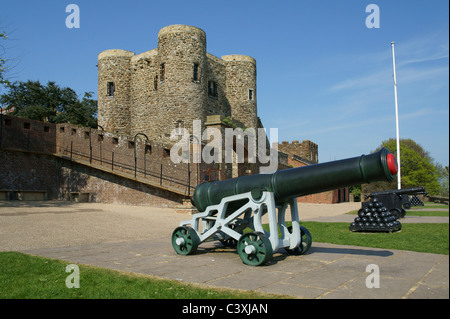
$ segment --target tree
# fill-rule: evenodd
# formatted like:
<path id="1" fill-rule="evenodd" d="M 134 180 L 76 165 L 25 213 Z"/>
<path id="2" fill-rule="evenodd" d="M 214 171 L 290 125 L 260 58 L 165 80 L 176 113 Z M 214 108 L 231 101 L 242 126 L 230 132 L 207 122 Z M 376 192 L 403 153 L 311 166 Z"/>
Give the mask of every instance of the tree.
<path id="1" fill-rule="evenodd" d="M 6 105 L 6 110 L 12 110 L 11 115 L 26 118 L 54 123 L 67 123 L 96 128 L 97 124 L 96 114 L 97 110 L 97 101 L 92 99 L 92 92 L 84 93 L 84 96 L 80 101 L 75 91 L 70 88 L 61 88 L 54 82 L 49 81 L 46 86 L 42 85 L 39 81 L 31 81 L 23 82 L 17 81 L 6 85 L 9 92 L 0 96 L 0 103 Z"/>
<path id="2" fill-rule="evenodd" d="M 449 168 L 448 166 L 444 166 L 440 164 L 436 164 L 436 168 L 438 173 L 438 181 L 440 185 L 440 187 L 439 191 L 437 195 L 449 198 Z"/>
<path id="3" fill-rule="evenodd" d="M 91 98 L 93 94 L 92 92 L 85 92 L 83 97 L 81 101 L 75 101 L 74 103 L 66 104 L 63 106 L 57 115 L 56 120 L 57 123 L 64 123 L 79 124 L 88 127 L 97 128 L 97 118 L 95 117 L 97 113 L 97 101 Z"/>
<path id="4" fill-rule="evenodd" d="M 401 161 L 400 165 L 401 171 L 401 182 L 402 188 L 419 187 L 424 187 L 430 195 L 439 193 L 440 186 L 438 180 L 438 172 L 429 153 L 422 148 L 421 146 L 411 139 L 400 139 L 401 157 Z M 380 190 L 397 189 L 397 177 L 391 183 L 383 182 L 375 183 L 364 186 L 364 193 L 370 193 L 374 191 Z M 384 147 L 386 148 L 395 154 L 397 153 L 396 140 L 392 138 L 386 141 L 383 141 L 376 151 Z"/>
<path id="5" fill-rule="evenodd" d="M 2 56 L 4 49 L 3 45 L 0 44 L 0 85 L 4 85 L 10 83 L 4 78 L 4 74 L 6 70 L 6 65 L 5 67 L 6 61 L 4 57 L 2 57 Z M 7 38 L 6 33 L 0 31 L 0 40 L 6 40 Z"/>

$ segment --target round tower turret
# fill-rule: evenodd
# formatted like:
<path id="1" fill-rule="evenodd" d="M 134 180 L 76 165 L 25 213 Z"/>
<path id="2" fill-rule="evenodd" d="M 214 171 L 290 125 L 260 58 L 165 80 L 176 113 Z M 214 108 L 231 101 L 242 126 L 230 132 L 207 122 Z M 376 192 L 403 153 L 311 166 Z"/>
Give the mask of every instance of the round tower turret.
<path id="1" fill-rule="evenodd" d="M 206 101 L 207 83 L 206 70 L 207 66 L 206 49 L 206 35 L 204 31 L 196 27 L 183 25 L 173 25 L 162 28 L 159 32 L 158 41 L 159 84 L 158 91 L 159 116 L 158 120 L 161 126 L 167 128 L 162 137 L 163 142 L 169 142 L 170 132 L 177 127 L 183 127 L 187 129 L 192 133 L 193 120 L 201 120 L 203 124 L 206 120 Z"/>
<path id="2" fill-rule="evenodd" d="M 226 55 L 221 58 L 226 62 L 226 94 L 230 105 L 232 118 L 242 123 L 246 128 L 258 128 L 256 94 L 256 63 L 255 59 L 249 56 L 241 55 Z"/>
<path id="3" fill-rule="evenodd" d="M 105 130 L 115 132 L 121 134 L 129 134 L 130 130 L 130 93 L 131 79 L 130 64 L 131 58 L 135 53 L 124 50 L 107 50 L 102 52 L 98 56 L 98 124 Z"/>

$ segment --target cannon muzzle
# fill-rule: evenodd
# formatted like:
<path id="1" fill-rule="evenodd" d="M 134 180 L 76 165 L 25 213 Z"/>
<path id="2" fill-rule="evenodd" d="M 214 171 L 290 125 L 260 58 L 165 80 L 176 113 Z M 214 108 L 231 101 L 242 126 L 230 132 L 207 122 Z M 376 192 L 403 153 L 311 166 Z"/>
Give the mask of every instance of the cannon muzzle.
<path id="1" fill-rule="evenodd" d="M 256 199 L 265 191 L 274 192 L 276 204 L 281 204 L 293 198 L 349 186 L 378 181 L 392 181 L 397 173 L 398 168 L 395 156 L 383 147 L 380 151 L 367 155 L 341 160 L 278 171 L 272 174 L 262 174 L 240 177 L 232 179 L 199 184 L 196 188 L 191 201 L 201 213 L 209 206 L 219 204 L 223 198 L 244 193 L 251 192 Z"/>

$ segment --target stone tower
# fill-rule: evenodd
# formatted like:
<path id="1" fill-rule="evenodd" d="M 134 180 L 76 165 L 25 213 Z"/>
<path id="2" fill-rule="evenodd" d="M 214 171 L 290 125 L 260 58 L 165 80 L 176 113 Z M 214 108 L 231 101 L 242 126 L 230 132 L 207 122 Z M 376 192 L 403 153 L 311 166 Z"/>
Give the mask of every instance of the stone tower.
<path id="1" fill-rule="evenodd" d="M 240 55 L 229 55 L 221 57 L 226 63 L 226 72 L 227 76 L 226 85 L 226 93 L 231 109 L 231 115 L 233 119 L 243 123 L 245 127 L 253 128 L 257 129 L 257 117 L 254 115 L 257 114 L 256 99 L 256 62 L 252 57 Z"/>
<path id="2" fill-rule="evenodd" d="M 206 33 L 197 27 L 182 25 L 171 25 L 161 29 L 158 34 L 158 48 L 136 55 L 132 52 L 123 50 L 109 50 L 101 52 L 98 56 L 98 123 L 104 130 L 131 136 L 137 133 L 144 133 L 153 141 L 169 145 L 175 143 L 169 139 L 173 128 L 182 127 L 187 129 L 192 133 L 193 120 L 201 120 L 203 125 L 209 115 L 217 115 L 230 117 L 242 127 L 257 129 L 258 124 L 256 97 L 256 62 L 252 57 L 241 55 L 229 55 L 219 58 L 206 52 Z"/>
<path id="3" fill-rule="evenodd" d="M 187 129 L 192 133 L 192 126 L 193 120 L 201 120 L 203 124 L 206 120 L 207 110 L 207 74 L 206 39 L 206 35 L 204 31 L 195 27 L 180 25 L 168 26 L 160 30 L 158 36 L 158 61 L 160 70 L 159 74 L 158 103 L 157 108 L 159 114 L 152 120 L 158 120 L 163 127 L 171 128 L 182 127 Z"/>
<path id="4" fill-rule="evenodd" d="M 130 69 L 131 59 L 134 55 L 133 52 L 122 50 L 108 50 L 100 53 L 98 57 L 98 101 L 99 107 L 98 118 L 98 122 L 105 130 L 121 134 L 127 134 L 130 130 L 130 111 L 131 103 L 130 99 L 131 83 L 131 71 Z"/>

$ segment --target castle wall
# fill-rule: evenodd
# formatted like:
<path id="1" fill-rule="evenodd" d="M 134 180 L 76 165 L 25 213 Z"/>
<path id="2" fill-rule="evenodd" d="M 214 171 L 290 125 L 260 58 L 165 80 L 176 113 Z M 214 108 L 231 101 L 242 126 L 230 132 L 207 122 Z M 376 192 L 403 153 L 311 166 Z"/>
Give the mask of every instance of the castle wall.
<path id="1" fill-rule="evenodd" d="M 46 191 L 48 200 L 70 200 L 74 193 L 89 193 L 89 202 L 135 205 L 144 205 L 160 207 L 175 207 L 182 204 L 182 196 L 169 192 L 165 190 L 140 183 L 132 180 L 120 178 L 120 176 L 97 170 L 93 168 L 49 155 L 32 152 L 15 151 L 0 149 L 0 160 L 3 168 L 0 172 L 0 190 L 25 191 Z"/>
<path id="2" fill-rule="evenodd" d="M 1 115 L 0 120 L 0 195 L 5 196 L 5 192 L 46 192 L 46 199 L 69 200 L 72 192 L 89 193 L 89 201 L 94 202 L 121 203 L 170 207 L 181 204 L 182 200 L 198 183 L 203 181 L 207 170 L 216 166 L 203 163 L 193 164 L 172 162 L 168 149 L 138 136 L 136 139 L 107 132 L 65 123 L 61 124 L 48 123 L 6 115 Z"/>
<path id="3" fill-rule="evenodd" d="M 23 119 L 7 115 L 0 115 L 0 148 L 21 149 L 28 151 L 43 152 L 53 153 L 56 152 L 55 138 L 57 134 L 56 125 L 51 123 L 28 119 Z"/>

